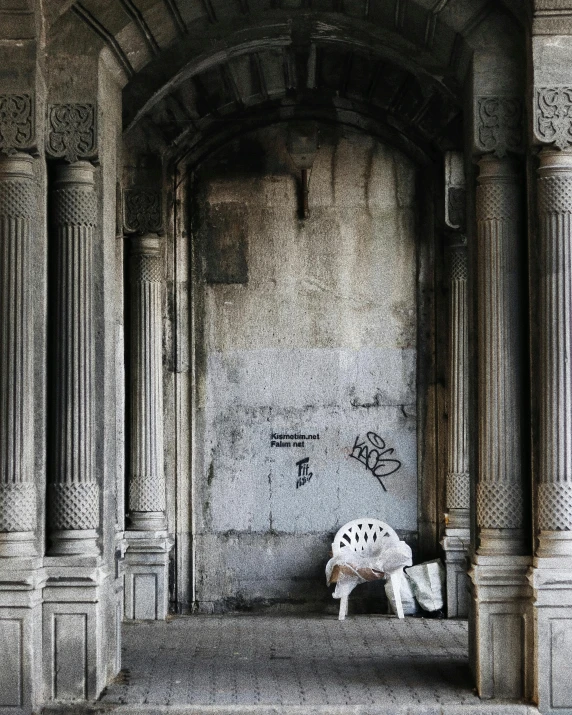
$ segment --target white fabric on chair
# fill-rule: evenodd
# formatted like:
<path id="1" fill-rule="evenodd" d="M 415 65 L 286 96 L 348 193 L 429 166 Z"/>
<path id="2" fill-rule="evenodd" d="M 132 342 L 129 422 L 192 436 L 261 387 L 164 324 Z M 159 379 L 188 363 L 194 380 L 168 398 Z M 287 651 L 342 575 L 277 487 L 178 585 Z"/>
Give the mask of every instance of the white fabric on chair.
<path id="1" fill-rule="evenodd" d="M 358 584 L 383 578 L 390 579 L 395 598 L 398 618 L 404 618 L 401 602 L 400 591 L 403 567 L 412 565 L 412 555 L 410 547 L 404 542 L 400 540 L 394 530 L 385 523 L 379 520 L 363 518 L 345 524 L 336 534 L 332 546 L 332 556 L 326 567 L 326 576 L 328 585 L 334 581 L 336 585 L 333 597 L 340 600 L 339 620 L 345 620 L 349 595 Z"/>

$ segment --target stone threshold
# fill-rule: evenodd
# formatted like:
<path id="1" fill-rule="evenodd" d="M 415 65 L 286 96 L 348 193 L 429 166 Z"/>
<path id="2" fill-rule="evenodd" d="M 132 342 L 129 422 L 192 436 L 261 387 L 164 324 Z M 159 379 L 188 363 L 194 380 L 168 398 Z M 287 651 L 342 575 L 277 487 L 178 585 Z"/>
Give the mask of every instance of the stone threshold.
<path id="1" fill-rule="evenodd" d="M 111 703 L 54 704 L 47 706 L 41 711 L 42 715 L 539 715 L 539 711 L 535 706 L 515 703 L 484 701 L 478 704 L 464 704 L 451 702 L 441 705 L 405 704 L 401 705 L 391 704 L 367 705 L 319 706 L 281 705 L 277 706 L 261 705 L 196 705 L 111 704 Z"/>

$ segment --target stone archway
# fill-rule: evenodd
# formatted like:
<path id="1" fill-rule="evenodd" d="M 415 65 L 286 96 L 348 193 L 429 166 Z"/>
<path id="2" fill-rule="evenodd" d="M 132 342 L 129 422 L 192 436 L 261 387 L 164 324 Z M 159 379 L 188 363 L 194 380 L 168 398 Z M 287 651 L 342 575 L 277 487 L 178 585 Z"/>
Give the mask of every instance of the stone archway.
<path id="1" fill-rule="evenodd" d="M 464 181 L 433 181 L 423 220 L 437 235 L 462 224 L 447 213 L 465 188 L 469 261 L 453 258 L 451 316 L 463 327 L 458 307 L 469 275 L 470 374 L 481 373 L 469 386 L 474 430 L 470 465 L 478 487 L 472 519 L 472 662 L 481 695 L 547 699 L 543 675 L 551 662 L 540 642 L 553 644 L 545 614 L 562 616 L 558 629 L 567 634 L 566 611 L 554 611 L 553 577 L 569 550 L 568 476 L 560 471 L 551 422 L 566 423 L 566 409 L 533 394 L 531 414 L 519 383 L 529 368 L 518 357 L 529 328 L 532 340 L 531 374 L 538 375 L 542 395 L 569 388 L 558 381 L 568 356 L 558 332 L 542 331 L 524 318 L 518 249 L 527 233 L 522 219 L 524 171 L 518 156 L 524 150 L 522 119 L 526 81 L 526 33 L 532 29 L 533 143 L 557 144 L 562 154 L 542 154 L 539 215 L 544 246 L 566 240 L 567 228 L 548 221 L 569 211 L 563 197 L 569 180 L 565 41 L 549 44 L 567 10 L 544 3 L 531 20 L 522 4 L 407 1 L 281 2 L 171 0 L 45 3 L 43 12 L 21 8 L 30 21 L 19 31 L 8 21 L 4 53 L 12 73 L 1 90 L 2 237 L 25 252 L 13 287 L 18 316 L 5 309 L 0 315 L 9 350 L 25 351 L 34 337 L 33 366 L 8 359 L 2 366 L 3 441 L 2 506 L 3 595 L 2 628 L 15 653 L 9 682 L 21 682 L 9 705 L 32 707 L 50 699 L 94 698 L 117 669 L 124 582 L 138 583 L 155 616 L 165 614 L 172 515 L 179 507 L 172 485 L 188 471 L 189 446 L 163 461 L 160 434 L 177 432 L 176 412 L 186 399 L 181 378 L 188 356 L 172 323 L 181 320 L 187 295 L 163 235 L 183 238 L 184 175 L 218 147 L 262 125 L 297 119 L 352 125 L 407 154 L 436 178 L 447 151 L 465 152 Z M 460 536 L 445 531 L 443 505 L 459 510 L 448 529 L 466 531 L 467 472 L 448 458 L 449 493 L 439 495 L 423 494 L 422 542 Z M 435 366 L 430 382 L 435 395 L 425 419 L 424 459 L 436 475 L 445 463 L 445 442 L 434 438 L 445 409 L 444 382 L 451 388 L 455 376 Z M 124 325 L 134 326 L 124 316 L 123 237 L 130 234 L 131 314 L 148 318 L 131 342 L 130 394 L 143 399 L 125 410 Z M 531 261 L 531 305 L 538 298 L 547 325 L 566 308 L 566 292 L 552 291 Z M 175 531 L 177 573 L 188 573 L 190 527 L 179 517 Z M 565 680 L 558 674 L 546 678 L 559 703 L 569 703 Z M 22 437 L 34 432 L 26 475 L 19 471 Z M 532 564 L 531 511 L 537 512 L 541 546 Z M 538 461 L 538 508 L 531 509 L 528 480 Z M 177 583 L 175 599 L 184 610 L 193 599 L 192 590 Z M 124 522 L 123 495 L 127 480 L 131 511 L 142 518 Z M 443 273 L 443 261 L 429 252 L 423 270 Z M 167 347 L 165 394 L 158 358 L 163 338 Z M 162 320 L 159 296 L 168 282 L 168 320 Z M 519 436 L 540 424 L 531 449 Z M 2 274 L 14 274 L 13 254 L 5 253 Z M 529 207 L 535 203 L 533 172 L 528 171 Z M 55 664 L 68 661 L 72 675 L 64 679 Z M 462 405 L 449 390 L 449 413 Z M 475 159 L 480 161 L 479 190 L 475 193 Z M 34 274 L 32 296 L 21 292 Z M 512 643 L 511 658 L 503 658 L 506 642 Z M 532 219 L 529 234 L 533 244 L 537 233 Z M 465 430 L 457 413 L 450 422 Z M 533 603 L 528 571 L 538 599 Z"/>

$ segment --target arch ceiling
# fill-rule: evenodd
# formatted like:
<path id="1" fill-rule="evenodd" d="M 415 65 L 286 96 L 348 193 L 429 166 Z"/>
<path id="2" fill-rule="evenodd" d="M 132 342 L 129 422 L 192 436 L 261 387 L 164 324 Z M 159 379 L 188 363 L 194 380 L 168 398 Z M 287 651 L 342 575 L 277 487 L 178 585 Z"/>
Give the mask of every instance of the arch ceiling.
<path id="1" fill-rule="evenodd" d="M 391 134 L 427 153 L 460 144 L 462 91 L 474 49 L 481 43 L 494 42 L 505 51 L 522 54 L 525 17 L 524 0 L 299 0 L 87 0 L 46 2 L 49 47 L 56 53 L 101 54 L 114 62 L 123 83 L 123 118 L 126 135 L 145 135 L 167 152 L 182 154 L 216 131 L 231 132 L 260 123 L 292 117 L 304 112 L 325 120 L 344 121 L 377 133 Z"/>

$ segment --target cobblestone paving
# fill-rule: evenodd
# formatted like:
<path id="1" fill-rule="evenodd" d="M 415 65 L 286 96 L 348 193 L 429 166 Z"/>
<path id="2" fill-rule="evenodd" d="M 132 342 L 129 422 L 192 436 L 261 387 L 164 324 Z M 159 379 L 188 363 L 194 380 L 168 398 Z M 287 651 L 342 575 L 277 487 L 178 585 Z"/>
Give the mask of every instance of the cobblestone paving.
<path id="1" fill-rule="evenodd" d="M 407 705 L 416 706 L 410 712 L 442 711 L 429 706 L 447 706 L 443 711 L 456 712 L 474 711 L 464 707 L 482 703 L 472 692 L 467 653 L 467 623 L 459 621 L 390 618 L 377 616 L 355 616 L 341 623 L 331 616 L 285 617 L 227 615 L 173 618 L 169 623 L 134 623 L 123 626 L 123 674 L 105 691 L 101 705 L 143 705 L 142 712 L 150 706 L 202 706 L 205 712 L 215 712 L 217 708 L 239 711 L 244 707 L 287 706 L 301 712 L 316 706 L 353 707 L 385 706 L 389 712 Z M 525 706 L 515 706 L 525 712 L 532 712 Z"/>

